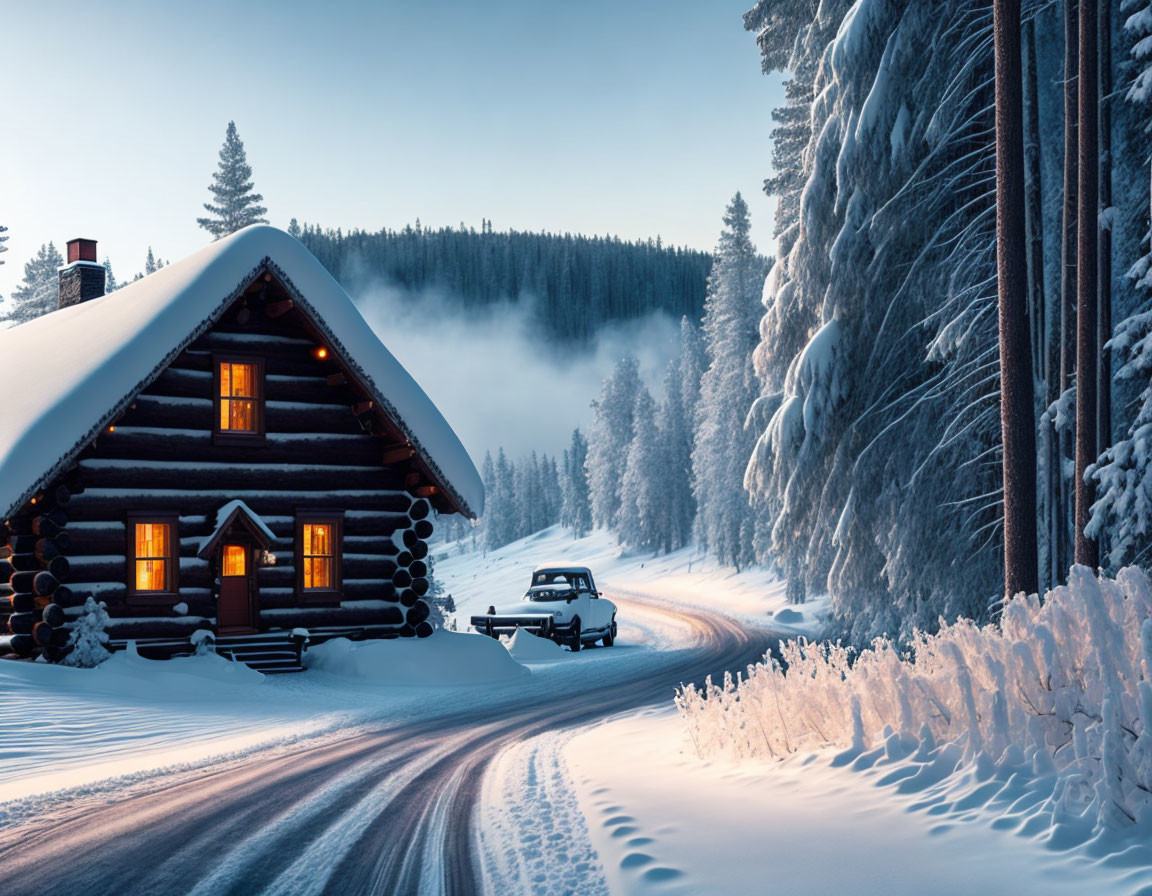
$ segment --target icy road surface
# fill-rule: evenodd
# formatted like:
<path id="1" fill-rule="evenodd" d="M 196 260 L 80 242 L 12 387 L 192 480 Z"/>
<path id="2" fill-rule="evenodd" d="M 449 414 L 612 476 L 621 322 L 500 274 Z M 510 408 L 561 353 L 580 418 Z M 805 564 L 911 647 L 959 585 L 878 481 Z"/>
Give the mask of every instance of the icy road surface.
<path id="1" fill-rule="evenodd" d="M 480 890 L 481 857 L 476 826 L 483 774 L 491 761 L 506 748 L 546 732 L 583 725 L 623 711 L 670 701 L 675 687 L 757 662 L 778 636 L 701 609 L 678 608 L 636 596 L 612 595 L 620 608 L 621 640 L 616 648 L 589 650 L 546 669 L 526 683 L 465 706 L 438 707 L 439 692 L 431 690 L 426 715 L 301 741 L 184 772 L 148 778 L 126 787 L 44 800 L 0 829 L 0 865 L 5 871 L 6 894 L 255 893 L 300 894 L 329 893 L 472 893 Z"/>

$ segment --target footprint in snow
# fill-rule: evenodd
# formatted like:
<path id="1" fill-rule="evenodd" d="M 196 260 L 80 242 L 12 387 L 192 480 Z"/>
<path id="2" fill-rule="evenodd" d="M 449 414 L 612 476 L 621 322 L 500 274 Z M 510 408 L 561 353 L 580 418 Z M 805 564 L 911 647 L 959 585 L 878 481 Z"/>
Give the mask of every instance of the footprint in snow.
<path id="1" fill-rule="evenodd" d="M 653 857 L 644 853 L 635 852 L 627 854 L 621 861 L 619 866 L 623 869 L 631 869 L 643 866 L 649 864 L 654 861 Z"/>
<path id="2" fill-rule="evenodd" d="M 632 817 L 627 815 L 616 815 L 607 819 L 602 823 L 606 826 L 613 826 L 621 824 L 631 824 L 636 820 Z"/>
<path id="3" fill-rule="evenodd" d="M 683 877 L 684 873 L 677 869 L 668 867 L 659 866 L 647 870 L 641 875 L 646 881 L 654 883 L 668 882 Z"/>

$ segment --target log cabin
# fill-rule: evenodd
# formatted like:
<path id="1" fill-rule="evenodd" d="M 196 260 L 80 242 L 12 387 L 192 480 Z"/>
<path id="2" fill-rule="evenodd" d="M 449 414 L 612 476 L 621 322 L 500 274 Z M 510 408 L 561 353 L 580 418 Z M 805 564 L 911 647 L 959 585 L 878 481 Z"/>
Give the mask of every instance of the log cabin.
<path id="1" fill-rule="evenodd" d="M 93 240 L 72 240 L 60 276 L 60 309 L 0 333 L 10 383 L 0 430 L 0 515 L 6 530 L 0 554 L 0 652 L 57 661 L 67 655 L 70 630 L 89 594 L 107 605 L 113 650 L 133 642 L 141 655 L 159 658 L 189 654 L 208 630 L 220 652 L 268 672 L 299 669 L 305 639 L 428 636 L 427 546 L 436 514 L 459 513 L 474 520 L 483 510 L 484 492 L 478 472 L 449 424 L 361 316 L 345 291 L 295 238 L 272 227 L 252 225 L 107 296 Z"/>

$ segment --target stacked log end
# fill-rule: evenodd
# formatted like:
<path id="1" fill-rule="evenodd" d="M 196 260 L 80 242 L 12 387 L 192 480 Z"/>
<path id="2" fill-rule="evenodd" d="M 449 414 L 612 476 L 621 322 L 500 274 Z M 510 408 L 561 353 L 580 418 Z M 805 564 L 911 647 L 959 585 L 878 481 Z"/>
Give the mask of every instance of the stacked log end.
<path id="1" fill-rule="evenodd" d="M 0 654 L 12 653 L 25 659 L 41 655 L 55 663 L 66 655 L 70 631 L 65 610 L 78 605 L 79 599 L 64 583 L 70 575 L 70 562 L 67 555 L 71 540 L 66 528 L 68 519 L 65 507 L 79 488 L 77 483 L 65 479 L 32 500 L 22 511 L 6 522 L 3 530 L 7 535 L 7 542 L 0 551 L 0 567 L 7 584 L 0 585 Z"/>
<path id="2" fill-rule="evenodd" d="M 425 498 L 414 498 L 408 512 L 409 525 L 393 534 L 393 541 L 397 548 L 396 561 L 397 567 L 392 579 L 398 600 L 405 609 L 405 622 L 399 633 L 407 637 L 428 637 L 434 629 L 427 621 L 431 611 L 427 603 L 421 599 L 429 590 L 426 558 L 428 554 L 427 540 L 433 532 L 433 525 L 430 518 L 432 510 L 430 503 Z"/>

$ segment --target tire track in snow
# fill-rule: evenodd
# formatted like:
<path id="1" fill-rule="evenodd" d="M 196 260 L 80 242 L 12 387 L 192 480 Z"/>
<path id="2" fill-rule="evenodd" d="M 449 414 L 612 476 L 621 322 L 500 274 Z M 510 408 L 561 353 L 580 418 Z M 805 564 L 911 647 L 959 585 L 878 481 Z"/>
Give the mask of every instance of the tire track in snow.
<path id="1" fill-rule="evenodd" d="M 494 758 L 540 734 L 576 728 L 629 710 L 670 700 L 675 686 L 738 670 L 760 658 L 776 638 L 764 630 L 748 631 L 729 617 L 629 594 L 617 599 L 623 619 L 634 619 L 657 651 L 637 651 L 635 661 L 598 663 L 596 650 L 565 665 L 566 677 L 544 679 L 562 688 L 549 694 L 528 688 L 522 697 L 481 705 L 396 728 L 367 729 L 271 755 L 259 753 L 200 775 L 154 782 L 98 802 L 54 806 L 38 819 L 0 831 L 0 860 L 7 894 L 81 893 L 92 896 L 132 893 L 375 893 L 466 894 L 480 891 L 487 862 L 477 830 L 484 775 Z M 596 865 L 579 868 L 590 893 L 601 883 Z M 517 841 L 503 861 L 513 867 L 520 845 Z M 548 783 L 552 794 L 564 791 L 562 779 Z"/>

